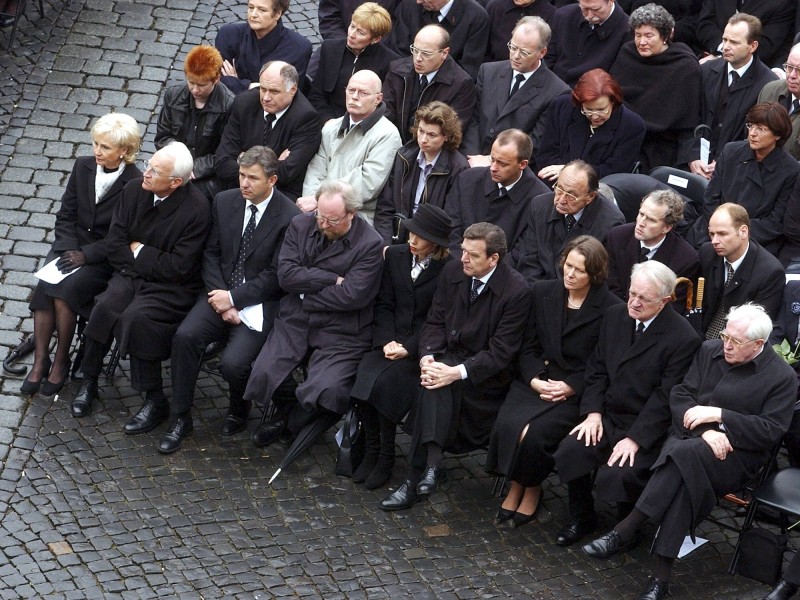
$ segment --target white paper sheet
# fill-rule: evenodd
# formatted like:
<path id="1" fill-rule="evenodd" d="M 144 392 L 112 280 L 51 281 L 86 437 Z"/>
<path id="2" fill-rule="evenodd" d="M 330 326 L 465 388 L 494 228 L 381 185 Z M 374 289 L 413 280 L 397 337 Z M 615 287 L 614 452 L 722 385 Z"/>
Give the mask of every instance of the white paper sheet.
<path id="1" fill-rule="evenodd" d="M 240 310 L 238 314 L 242 323 L 252 330 L 260 332 L 263 330 L 263 305 L 261 304 L 246 307 Z"/>
<path id="2" fill-rule="evenodd" d="M 692 541 L 690 536 L 686 536 L 679 551 L 678 558 L 682 558 L 706 543 L 709 540 L 699 537 L 695 537 L 696 542 L 692 542 Z"/>
<path id="3" fill-rule="evenodd" d="M 67 277 L 78 271 L 82 267 L 79 267 L 67 273 L 62 273 L 56 266 L 56 264 L 59 259 L 58 257 L 47 264 L 35 273 L 35 277 L 48 283 L 56 284 L 62 281 Z"/>

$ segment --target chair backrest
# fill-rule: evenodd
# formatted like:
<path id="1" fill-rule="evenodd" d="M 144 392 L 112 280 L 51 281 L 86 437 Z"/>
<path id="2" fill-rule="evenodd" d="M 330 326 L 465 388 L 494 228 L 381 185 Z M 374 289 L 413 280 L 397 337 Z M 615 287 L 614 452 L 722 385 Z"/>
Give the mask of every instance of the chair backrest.
<path id="1" fill-rule="evenodd" d="M 665 189 L 672 189 L 670 186 L 648 175 L 626 173 L 610 174 L 603 178 L 600 182 L 607 185 L 612 189 L 618 207 L 625 217 L 626 222 L 630 223 L 635 221 L 642 198 L 654 190 Z"/>
<path id="2" fill-rule="evenodd" d="M 701 207 L 704 195 L 708 182 L 705 178 L 699 175 L 671 167 L 661 166 L 655 168 L 650 171 L 650 176 L 668 185 L 673 189 L 685 197 L 696 206 Z"/>

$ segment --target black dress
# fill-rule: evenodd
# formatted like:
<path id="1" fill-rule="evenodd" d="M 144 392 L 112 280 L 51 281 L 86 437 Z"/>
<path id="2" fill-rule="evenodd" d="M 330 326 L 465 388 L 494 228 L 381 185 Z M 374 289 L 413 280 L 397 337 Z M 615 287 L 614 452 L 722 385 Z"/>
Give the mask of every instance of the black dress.
<path id="1" fill-rule="evenodd" d="M 56 215 L 55 240 L 45 262 L 50 262 L 65 252 L 71 250 L 81 250 L 86 256 L 86 264 L 59 283 L 54 285 L 40 280 L 33 293 L 29 306 L 31 310 L 51 310 L 52 304 L 51 298 L 63 299 L 71 309 L 84 318 L 88 318 L 94 303 L 95 296 L 104 290 L 113 271 L 107 260 L 107 250 L 105 239 L 116 204 L 126 183 L 142 175 L 134 164 L 126 165 L 117 179 L 96 203 L 95 200 L 95 186 L 96 164 L 94 157 L 80 157 L 76 160 L 61 202 L 61 207 Z"/>

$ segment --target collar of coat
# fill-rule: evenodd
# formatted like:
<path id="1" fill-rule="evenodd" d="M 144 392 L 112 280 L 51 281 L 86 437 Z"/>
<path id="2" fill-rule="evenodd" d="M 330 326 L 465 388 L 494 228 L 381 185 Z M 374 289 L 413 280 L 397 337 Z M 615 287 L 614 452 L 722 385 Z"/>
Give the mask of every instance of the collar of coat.
<path id="1" fill-rule="evenodd" d="M 353 125 L 351 131 L 357 127 L 360 127 L 364 136 L 384 115 L 386 110 L 383 101 L 376 108 L 374 112 L 360 122 Z M 350 115 L 346 113 L 341 119 L 341 121 L 337 136 L 340 138 L 345 136 L 345 132 L 350 120 Z"/>

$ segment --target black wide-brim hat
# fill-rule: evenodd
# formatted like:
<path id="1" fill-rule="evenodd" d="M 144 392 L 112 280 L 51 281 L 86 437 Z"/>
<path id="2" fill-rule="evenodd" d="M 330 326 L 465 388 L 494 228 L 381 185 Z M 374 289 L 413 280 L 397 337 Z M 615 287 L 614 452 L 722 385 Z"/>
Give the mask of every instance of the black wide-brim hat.
<path id="1" fill-rule="evenodd" d="M 450 243 L 450 234 L 453 228 L 452 222 L 444 210 L 438 207 L 427 204 L 422 204 L 417 210 L 413 217 L 405 220 L 402 223 L 406 230 L 414 233 L 424 239 L 446 248 Z"/>

